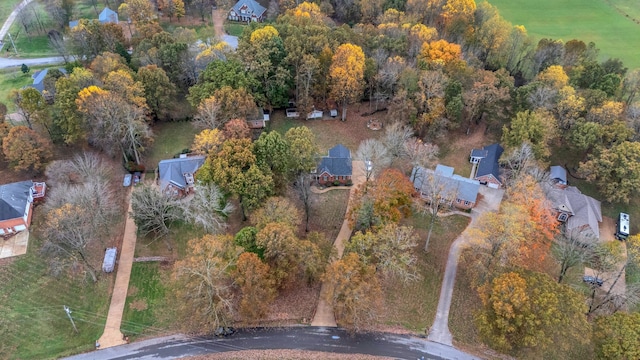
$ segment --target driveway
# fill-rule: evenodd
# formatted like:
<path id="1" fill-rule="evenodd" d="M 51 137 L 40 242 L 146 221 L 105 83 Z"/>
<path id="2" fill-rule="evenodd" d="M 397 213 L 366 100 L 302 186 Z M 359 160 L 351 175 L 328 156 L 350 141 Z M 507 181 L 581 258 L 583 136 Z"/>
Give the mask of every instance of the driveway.
<path id="1" fill-rule="evenodd" d="M 476 225 L 477 221 L 483 213 L 490 211 L 498 211 L 504 193 L 504 189 L 492 189 L 485 186 L 480 186 L 480 199 L 477 204 L 472 210 L 470 215 L 471 221 L 467 227 L 453 243 L 450 248 L 440 294 L 435 320 L 429 332 L 428 339 L 449 346 L 453 346 L 452 339 L 452 335 L 448 327 L 449 315 L 457 268 L 460 252 L 468 243 L 472 239 L 469 235 L 471 229 Z"/>

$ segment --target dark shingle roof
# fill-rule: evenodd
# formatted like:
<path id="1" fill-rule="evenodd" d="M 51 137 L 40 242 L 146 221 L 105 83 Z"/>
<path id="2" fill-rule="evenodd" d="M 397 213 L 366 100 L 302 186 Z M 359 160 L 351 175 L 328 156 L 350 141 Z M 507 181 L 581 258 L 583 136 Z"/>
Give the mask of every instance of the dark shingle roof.
<path id="1" fill-rule="evenodd" d="M 471 153 L 471 157 L 478 158 L 485 158 L 487 155 L 487 150 L 483 149 L 473 149 Z"/>
<path id="2" fill-rule="evenodd" d="M 328 151 L 328 156 L 323 157 L 318 167 L 318 173 L 327 172 L 332 175 L 337 176 L 348 176 L 352 175 L 352 161 L 349 149 L 342 145 L 340 143 Z"/>
<path id="3" fill-rule="evenodd" d="M 415 167 L 412 171 L 412 177 L 415 189 L 422 190 L 425 185 L 426 187 L 425 180 L 430 176 L 436 176 L 439 184 L 442 184 L 442 190 L 440 191 L 447 193 L 442 198 L 453 198 L 474 203 L 477 201 L 477 196 L 480 186 L 479 181 L 466 178 L 456 174 L 453 174 L 453 167 L 438 165 L 435 170 L 427 169 L 420 167 Z"/>
<path id="4" fill-rule="evenodd" d="M 28 201 L 29 203 L 29 197 L 33 183 L 31 180 L 2 185 L 0 185 L 0 221 L 23 217 Z"/>
<path id="5" fill-rule="evenodd" d="M 480 160 L 477 172 L 476 177 L 492 174 L 496 179 L 500 181 L 499 161 L 498 161 L 504 150 L 498 143 L 486 146 L 481 150 L 486 150 L 487 156 Z"/>
<path id="6" fill-rule="evenodd" d="M 205 163 L 205 156 L 190 156 L 192 157 L 161 160 L 158 165 L 160 186 L 163 190 L 168 184 L 173 184 L 183 189 L 187 186 L 184 174 L 193 174 Z"/>

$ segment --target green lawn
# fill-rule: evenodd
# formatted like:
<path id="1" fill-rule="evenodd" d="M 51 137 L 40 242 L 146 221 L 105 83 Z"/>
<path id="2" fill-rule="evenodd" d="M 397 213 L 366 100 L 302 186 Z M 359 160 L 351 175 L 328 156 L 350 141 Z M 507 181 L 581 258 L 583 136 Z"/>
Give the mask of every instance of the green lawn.
<path id="1" fill-rule="evenodd" d="M 170 159 L 181 152 L 181 151 L 190 147 L 193 141 L 194 137 L 198 132 L 190 122 L 181 121 L 179 122 L 163 122 L 159 123 L 152 128 L 155 136 L 153 145 L 145 153 L 143 162 L 148 170 L 155 169 L 161 159 Z"/>
<path id="2" fill-rule="evenodd" d="M 22 0 L 2 0 L 4 1 L 0 1 L 0 24 L 4 24 L 4 23 L 17 4 Z"/>
<path id="3" fill-rule="evenodd" d="M 410 330 L 422 333 L 431 326 L 435 318 L 443 278 L 450 246 L 455 239 L 468 225 L 469 219 L 461 216 L 453 216 L 442 218 L 435 224 L 428 252 L 424 252 L 424 243 L 428 230 L 428 216 L 417 214 L 405 221 L 403 225 L 412 225 L 418 234 L 419 242 L 416 251 L 418 258 L 418 265 L 421 280 L 404 285 L 399 282 L 385 284 L 386 309 L 382 321 L 389 325 L 400 325 Z"/>
<path id="4" fill-rule="evenodd" d="M 640 58 L 637 53 L 640 46 L 640 25 L 623 15 L 621 9 L 629 9 L 629 16 L 637 18 L 640 11 L 637 0 L 540 0 L 536 1 L 524 0 L 489 0 L 491 4 L 497 7 L 504 18 L 514 24 L 523 25 L 527 28 L 529 33 L 538 39 L 548 37 L 565 41 L 576 39 L 582 40 L 586 43 L 593 41 L 601 51 L 601 58 L 621 58 L 628 68 L 640 68 Z"/>
<path id="5" fill-rule="evenodd" d="M 49 275 L 47 269 L 47 261 L 37 253 L 36 244 L 29 243 L 30 252 L 15 259 L 11 264 L 0 266 L 0 351 L 0 359 L 41 359 L 58 358 L 63 356 L 90 350 L 94 347 L 94 341 L 99 338 L 103 331 L 110 297 L 108 290 L 114 275 L 102 276 L 96 284 L 78 274 L 73 279 L 64 274 L 56 278 Z M 74 332 L 72 326 L 63 309 L 63 305 L 67 305 L 71 310 L 79 333 Z"/>
<path id="6" fill-rule="evenodd" d="M 27 74 L 23 74 L 20 70 L 13 69 L 9 71 L 5 72 L 0 72 L 0 101 L 7 105 L 9 112 L 13 112 L 16 109 L 13 103 L 10 99 L 10 94 L 12 90 L 22 88 L 22 87 L 33 83 L 32 74 L 38 70 L 36 68 L 30 67 L 31 71 Z"/>
<path id="7" fill-rule="evenodd" d="M 134 337 L 143 333 L 148 334 L 157 334 L 163 332 L 164 327 L 168 324 L 171 318 L 171 310 L 167 306 L 168 301 L 164 298 L 167 294 L 168 279 L 165 272 L 162 271 L 160 263 L 154 262 L 133 263 L 121 329 L 123 334 Z"/>
<path id="8" fill-rule="evenodd" d="M 10 29 L 10 33 L 12 36 L 19 56 L 27 58 L 30 57 L 42 57 L 56 55 L 58 54 L 50 47 L 46 31 L 50 30 L 53 26 L 49 15 L 42 3 L 33 1 L 33 8 L 38 12 L 40 20 L 46 30 L 45 33 L 41 31 L 35 18 L 31 23 L 29 33 L 27 33 L 19 20 L 14 21 Z M 8 49 L 11 54 L 15 53 L 7 35 L 3 51 Z M 32 11 L 31 4 L 27 11 Z"/>
<path id="9" fill-rule="evenodd" d="M 231 22 L 228 22 L 224 24 L 224 28 L 226 33 L 233 36 L 241 36 L 243 32 L 244 28 L 248 26 L 243 24 Z"/>

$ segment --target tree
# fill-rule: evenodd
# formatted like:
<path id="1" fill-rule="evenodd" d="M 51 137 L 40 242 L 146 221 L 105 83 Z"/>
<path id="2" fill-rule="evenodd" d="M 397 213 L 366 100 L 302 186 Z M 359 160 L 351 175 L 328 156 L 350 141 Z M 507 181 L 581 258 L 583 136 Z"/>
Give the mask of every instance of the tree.
<path id="1" fill-rule="evenodd" d="M 249 252 L 245 252 L 240 255 L 237 262 L 234 277 L 236 284 L 240 288 L 241 298 L 238 306 L 240 314 L 251 320 L 259 319 L 267 313 L 270 305 L 275 298 L 276 292 L 275 283 L 271 277 L 270 268 L 267 264 L 264 264 L 256 254 Z"/>
<path id="2" fill-rule="evenodd" d="M 256 236 L 258 231 L 255 227 L 251 226 L 246 226 L 236 233 L 234 237 L 234 243 L 239 246 L 243 248 L 245 252 L 255 253 L 260 259 L 264 259 L 264 249 L 260 247 L 256 244 Z"/>
<path id="3" fill-rule="evenodd" d="M 472 87 L 463 93 L 463 99 L 467 116 L 469 121 L 469 126 L 466 133 L 469 133 L 473 122 L 479 123 L 485 114 L 489 115 L 494 120 L 500 120 L 504 114 L 505 107 L 503 103 L 510 99 L 510 88 L 513 84 L 513 78 L 509 78 L 509 82 L 503 82 L 494 72 L 488 71 L 482 71 L 477 74 L 477 78 L 474 82 Z"/>
<path id="4" fill-rule="evenodd" d="M 365 173 L 366 181 L 369 181 L 373 177 L 375 173 L 382 171 L 390 165 L 391 160 L 386 147 L 382 142 L 376 139 L 365 139 L 360 144 L 356 152 L 354 158 L 364 162 L 365 166 Z"/>
<path id="5" fill-rule="evenodd" d="M 172 98 L 175 93 L 175 86 L 171 82 L 163 69 L 160 68 L 156 65 L 148 65 L 139 68 L 137 73 L 139 81 L 141 82 L 144 88 L 144 94 L 147 103 L 151 110 L 153 115 L 157 118 L 162 118 L 166 115 Z"/>
<path id="6" fill-rule="evenodd" d="M 640 357 L 640 313 L 624 313 L 620 312 L 609 316 L 601 316 L 596 318 L 593 329 L 593 334 L 596 353 L 599 359 L 634 359 Z"/>
<path id="7" fill-rule="evenodd" d="M 403 124 L 399 121 L 396 121 L 385 128 L 385 133 L 382 141 L 386 147 L 392 163 L 397 160 L 406 157 L 406 152 L 407 148 L 405 144 L 413 137 L 413 133 L 411 129 Z"/>
<path id="8" fill-rule="evenodd" d="M 346 253 L 353 252 L 357 253 L 366 264 L 371 264 L 375 265 L 377 270 L 382 272 L 386 277 L 401 281 L 405 283 L 412 281 L 418 280 L 420 276 L 417 272 L 415 267 L 417 260 L 414 250 L 417 245 L 416 238 L 413 228 L 390 223 L 386 225 L 376 232 L 370 230 L 364 233 L 360 231 L 351 238 L 345 248 Z"/>
<path id="9" fill-rule="evenodd" d="M 364 78 L 365 56 L 362 50 L 359 46 L 347 43 L 347 44 L 340 45 L 333 56 L 330 69 L 331 97 L 339 101 L 342 107 L 342 121 L 346 121 L 347 107 L 348 104 L 358 101 L 362 95 L 364 84 Z"/>
<path id="10" fill-rule="evenodd" d="M 255 80 L 249 72 L 245 71 L 245 67 L 241 62 L 234 60 L 214 60 L 208 64 L 204 71 L 200 75 L 197 83 L 189 89 L 189 94 L 187 98 L 191 105 L 195 107 L 200 105 L 203 100 L 212 96 L 216 90 L 218 90 L 225 86 L 235 89 L 243 88 L 250 92 L 254 86 Z"/>
<path id="11" fill-rule="evenodd" d="M 174 277 L 176 284 L 176 294 L 181 311 L 177 312 L 182 315 L 181 323 L 186 330 L 206 334 L 215 332 L 219 327 L 226 327 L 230 325 L 233 318 L 234 308 L 232 287 L 233 288 L 232 274 L 243 249 L 235 245 L 230 235 L 206 235 L 201 238 L 192 239 L 188 243 L 186 256 L 181 260 L 177 261 L 174 267 Z"/>
<path id="12" fill-rule="evenodd" d="M 30 68 L 25 64 L 23 63 L 21 66 L 21 70 L 23 74 L 28 74 L 30 72 Z"/>
<path id="13" fill-rule="evenodd" d="M 542 273 L 517 271 L 502 274 L 478 289 L 482 304 L 482 309 L 475 318 L 481 335 L 490 346 L 497 350 L 509 352 L 513 354 L 521 350 L 535 350 L 538 356 L 565 357 L 573 345 L 587 343 L 589 339 L 583 335 L 589 330 L 589 325 L 584 315 L 586 308 L 581 296 L 569 287 L 555 282 Z M 560 338 L 567 339 L 564 341 L 553 341 Z"/>
<path id="14" fill-rule="evenodd" d="M 136 107 L 141 111 L 145 117 L 149 112 L 149 108 L 146 101 L 143 84 L 139 81 L 134 80 L 133 75 L 129 70 L 121 70 L 110 71 L 103 79 L 103 85 L 104 89 L 112 92 L 116 92 L 130 104 Z"/>
<path id="15" fill-rule="evenodd" d="M 391 222 L 397 222 L 402 218 L 410 215 L 411 211 L 412 197 L 415 192 L 413 185 L 409 179 L 400 171 L 396 169 L 391 168 L 385 170 L 372 182 L 362 184 L 357 190 L 352 200 L 352 204 L 349 211 L 349 220 L 355 230 L 364 230 L 368 229 Z"/>
<path id="16" fill-rule="evenodd" d="M 116 24 L 108 23 L 102 24 L 96 19 L 90 20 L 84 19 L 80 19 L 77 26 L 70 30 L 69 39 L 73 53 L 80 59 L 87 61 L 91 60 L 105 51 L 116 53 L 118 47 L 125 43 L 125 39 L 122 28 Z"/>
<path id="17" fill-rule="evenodd" d="M 52 157 L 52 146 L 50 141 L 27 127 L 23 126 L 15 126 L 10 129 L 7 135 L 2 142 L 2 146 L 4 155 L 14 169 L 20 171 L 32 170 L 37 171 L 42 170 L 44 166 Z"/>
<path id="18" fill-rule="evenodd" d="M 251 130 L 248 125 L 246 119 L 241 119 L 235 118 L 237 119 L 232 119 L 225 123 L 223 129 L 223 134 L 226 139 L 234 139 L 251 138 Z"/>
<path id="19" fill-rule="evenodd" d="M 276 283 L 279 287 L 286 283 L 296 273 L 295 269 L 299 266 L 298 254 L 300 249 L 299 242 L 290 226 L 284 223 L 269 223 L 263 229 L 259 230 L 256 236 L 256 245 L 264 250 L 264 259 L 270 265 Z"/>
<path id="20" fill-rule="evenodd" d="M 20 90 L 13 90 L 11 94 L 14 103 L 18 109 L 19 114 L 24 118 L 30 130 L 33 129 L 33 121 L 44 126 L 48 131 L 47 124 L 48 114 L 46 110 L 46 104 L 44 99 L 39 91 L 32 87 L 28 87 Z"/>
<path id="21" fill-rule="evenodd" d="M 71 144 L 85 137 L 86 133 L 86 124 L 82 115 L 77 108 L 76 101 L 79 91 L 89 86 L 94 85 L 96 82 L 91 71 L 80 67 L 75 67 L 72 71 L 69 77 L 60 77 L 56 83 L 55 87 L 56 97 L 54 105 L 54 123 L 57 128 L 61 130 L 63 138 L 66 144 Z"/>
<path id="22" fill-rule="evenodd" d="M 117 10 L 121 13 L 125 12 L 130 20 L 137 25 L 139 25 L 153 21 L 156 16 L 155 8 L 154 10 L 152 3 L 146 0 L 125 0 L 120 6 Z"/>
<path id="23" fill-rule="evenodd" d="M 269 169 L 273 173 L 276 184 L 281 186 L 290 176 L 289 166 L 291 165 L 291 157 L 287 140 L 277 131 L 262 132 L 259 137 L 254 143 L 254 152 L 256 156 L 256 163 L 262 168 Z"/>
<path id="24" fill-rule="evenodd" d="M 235 89 L 224 85 L 221 89 L 214 91 L 214 95 L 203 100 L 198 107 L 198 111 L 195 118 L 195 125 L 200 128 L 216 128 L 230 120 L 238 118 L 246 120 L 256 113 L 256 105 L 253 96 L 247 92 L 244 88 Z"/>
<path id="25" fill-rule="evenodd" d="M 550 114 L 543 111 L 532 112 L 527 110 L 527 111 L 517 113 L 515 118 L 511 122 L 510 127 L 504 126 L 503 131 L 502 142 L 507 146 L 513 148 L 517 147 L 526 142 L 530 144 L 537 160 L 544 160 L 549 157 L 551 152 L 549 147 L 557 134 L 556 121 Z"/>
<path id="26" fill-rule="evenodd" d="M 285 134 L 285 139 L 289 148 L 289 153 L 290 163 L 288 167 L 290 172 L 295 175 L 296 175 L 302 172 L 309 172 L 316 167 L 316 158 L 318 150 L 314 134 L 310 129 L 304 126 L 289 129 Z"/>
<path id="27" fill-rule="evenodd" d="M 311 195 L 310 184 L 311 180 L 310 176 L 306 174 L 300 173 L 296 178 L 293 187 L 296 193 L 301 201 L 303 205 L 304 212 L 305 218 L 305 232 L 309 232 L 309 222 L 311 202 Z"/>
<path id="28" fill-rule="evenodd" d="M 119 151 L 127 162 L 131 156 L 139 165 L 140 161 L 140 154 L 152 140 L 152 133 L 143 116 L 143 109 L 136 105 L 129 103 L 116 93 L 93 86 L 80 90 L 76 103 L 79 112 L 85 116 L 89 131 L 89 139 L 92 144 L 113 156 Z"/>
<path id="29" fill-rule="evenodd" d="M 435 41 L 427 42 L 423 43 L 421 50 L 417 58 L 420 65 L 425 68 L 435 68 L 444 67 L 453 62 L 461 61 L 461 48 L 459 44 L 450 43 L 443 39 Z"/>
<path id="30" fill-rule="evenodd" d="M 426 143 L 419 139 L 414 137 L 407 140 L 404 145 L 405 149 L 404 150 L 405 155 L 412 167 L 420 166 L 423 167 L 430 167 L 434 165 L 438 158 L 439 148 L 436 144 Z"/>
<path id="31" fill-rule="evenodd" d="M 382 305 L 381 300 L 383 296 L 379 282 L 375 274 L 375 266 L 366 264 L 357 253 L 349 253 L 344 257 L 328 266 L 323 278 L 324 283 L 328 290 L 324 299 L 332 305 L 338 322 L 341 326 L 352 332 L 356 332 L 375 323 Z"/>
<path id="32" fill-rule="evenodd" d="M 271 223 L 281 223 L 294 228 L 301 222 L 301 216 L 299 211 L 295 205 L 286 198 L 282 197 L 271 197 L 266 200 L 263 206 L 254 212 L 251 217 L 252 222 L 259 231 Z"/>
<path id="33" fill-rule="evenodd" d="M 136 187 L 132 193 L 131 198 L 131 206 L 132 210 L 131 215 L 139 229 L 145 235 L 152 234 L 157 238 L 162 237 L 168 234 L 171 224 L 176 221 L 183 219 L 183 213 L 181 205 L 177 199 L 150 186 L 142 184 Z M 171 247 L 167 241 L 168 248 L 172 248 Z"/>
<path id="34" fill-rule="evenodd" d="M 228 215 L 232 212 L 234 208 L 232 204 L 226 201 L 220 189 L 214 184 L 207 184 L 197 183 L 194 190 L 195 194 L 193 198 L 187 202 L 183 204 L 183 211 L 185 220 L 202 228 L 206 233 L 213 234 L 222 232 L 227 226 L 226 222 Z"/>
<path id="35" fill-rule="evenodd" d="M 174 16 L 179 19 L 185 15 L 185 6 L 183 0 L 160 0 L 160 8 L 162 8 L 169 18 L 170 22 Z"/>
<path id="36" fill-rule="evenodd" d="M 191 146 L 191 151 L 198 154 L 207 155 L 218 150 L 221 146 L 224 141 L 224 137 L 218 129 L 204 129 L 199 133 L 195 135 L 193 143 Z"/>
<path id="37" fill-rule="evenodd" d="M 586 243 L 577 233 L 572 232 L 568 234 L 560 234 L 552 246 L 552 252 L 554 259 L 558 264 L 560 266 L 558 278 L 558 283 L 562 283 L 563 280 L 568 270 L 574 267 L 591 261 L 595 253 L 594 245 L 587 239 Z"/>
<path id="38" fill-rule="evenodd" d="M 553 88 L 559 90 L 568 85 L 569 78 L 560 65 L 552 65 L 545 69 L 537 75 L 536 79 L 541 82 L 552 87 Z"/>
<path id="39" fill-rule="evenodd" d="M 614 146 L 608 149 L 602 149 L 599 153 L 590 155 L 588 160 L 580 164 L 579 171 L 590 181 L 595 183 L 601 192 L 609 202 L 621 202 L 628 203 L 631 194 L 635 192 L 640 186 L 640 143 L 625 141 L 614 145 Z"/>

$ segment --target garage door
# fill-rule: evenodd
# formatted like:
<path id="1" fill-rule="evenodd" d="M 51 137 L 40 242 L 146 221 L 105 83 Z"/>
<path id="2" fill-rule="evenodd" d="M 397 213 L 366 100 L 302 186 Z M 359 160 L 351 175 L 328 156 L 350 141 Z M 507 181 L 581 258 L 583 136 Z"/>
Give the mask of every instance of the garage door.
<path id="1" fill-rule="evenodd" d="M 14 229 L 16 232 L 26 230 L 26 226 L 24 225 L 18 225 L 14 227 Z"/>
<path id="2" fill-rule="evenodd" d="M 488 184 L 487 184 L 489 188 L 498 189 L 499 187 L 499 185 L 494 183 L 489 182 Z"/>

